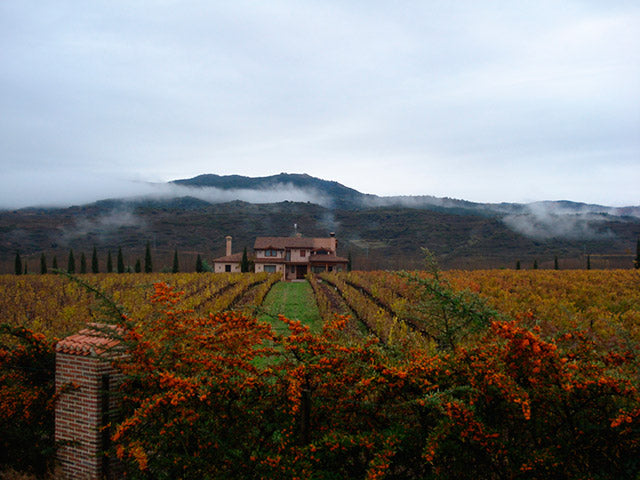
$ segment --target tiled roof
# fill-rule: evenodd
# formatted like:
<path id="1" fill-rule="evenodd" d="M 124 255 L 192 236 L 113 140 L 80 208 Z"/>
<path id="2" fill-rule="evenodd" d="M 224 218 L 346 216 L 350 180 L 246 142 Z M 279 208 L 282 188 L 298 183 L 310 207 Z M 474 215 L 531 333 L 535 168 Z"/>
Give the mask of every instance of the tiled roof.
<path id="1" fill-rule="evenodd" d="M 347 263 L 348 259 L 334 255 L 320 254 L 315 254 L 310 256 L 309 261 L 312 262 L 337 263 Z"/>
<path id="2" fill-rule="evenodd" d="M 56 352 L 82 356 L 91 356 L 100 355 L 106 351 L 118 345 L 120 341 L 113 337 L 117 337 L 122 334 L 122 330 L 116 326 L 103 324 L 89 323 L 86 328 L 81 330 L 77 333 L 59 341 L 56 345 Z M 112 337 L 109 332 L 113 332 Z"/>
<path id="3" fill-rule="evenodd" d="M 220 263 L 240 263 L 242 260 L 243 253 L 237 253 L 227 256 L 219 257 L 213 260 L 213 262 Z"/>
<path id="4" fill-rule="evenodd" d="M 333 249 L 334 241 L 335 239 L 330 237 L 324 238 L 298 237 L 257 237 L 253 249 L 267 249 L 271 248 L 275 249 L 298 248 L 318 249 L 323 248 L 331 250 Z"/>

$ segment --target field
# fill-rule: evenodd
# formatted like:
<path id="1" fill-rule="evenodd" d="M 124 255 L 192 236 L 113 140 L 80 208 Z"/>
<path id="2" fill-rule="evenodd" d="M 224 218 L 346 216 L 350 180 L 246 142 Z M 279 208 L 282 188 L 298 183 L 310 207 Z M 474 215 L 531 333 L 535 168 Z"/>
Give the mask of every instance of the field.
<path id="1" fill-rule="evenodd" d="M 304 283 L 281 283 L 275 274 L 96 274 L 73 278 L 55 275 L 0 276 L 0 307 L 7 325 L 0 348 L 0 438 L 15 439 L 1 444 L 0 467 L 10 467 L 27 456 L 18 446 L 33 449 L 51 435 L 52 376 L 44 384 L 41 373 L 52 366 L 54 340 L 79 330 L 87 321 L 117 322 L 129 332 L 125 338 L 132 354 L 119 366 L 125 374 L 123 420 L 111 430 L 112 453 L 123 461 L 130 478 L 519 478 L 636 478 L 640 472 L 640 273 L 636 270 L 432 271 L 408 272 L 350 272 L 309 275 Z M 52 462 L 50 447 L 34 454 L 45 470 Z M 121 318 L 99 298 L 104 294 L 120 305 Z M 16 330 L 21 325 L 36 333 Z"/>

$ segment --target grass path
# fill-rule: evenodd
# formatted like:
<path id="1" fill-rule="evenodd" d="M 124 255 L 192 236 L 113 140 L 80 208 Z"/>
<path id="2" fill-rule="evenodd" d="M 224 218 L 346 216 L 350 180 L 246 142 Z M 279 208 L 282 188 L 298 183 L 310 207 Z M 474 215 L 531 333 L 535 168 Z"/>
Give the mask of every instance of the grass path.
<path id="1" fill-rule="evenodd" d="M 309 326 L 313 332 L 317 332 L 321 330 L 322 326 L 322 320 L 316 304 L 314 294 L 308 282 L 280 282 L 275 284 L 265 299 L 262 306 L 264 313 L 259 318 L 260 320 L 270 322 L 278 333 L 284 333 L 288 330 L 285 325 L 276 318 L 280 314 L 292 319 L 296 319 Z"/>

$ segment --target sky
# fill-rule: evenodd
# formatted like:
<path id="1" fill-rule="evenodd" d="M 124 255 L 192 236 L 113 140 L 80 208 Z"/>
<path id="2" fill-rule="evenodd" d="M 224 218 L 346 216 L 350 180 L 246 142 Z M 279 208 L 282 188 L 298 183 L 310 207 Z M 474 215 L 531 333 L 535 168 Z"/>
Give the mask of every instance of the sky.
<path id="1" fill-rule="evenodd" d="M 398 2 L 375 0 L 186 0 L 122 1 L 2 0 L 0 10 L 0 208 L 81 203 L 153 190 L 153 184 L 207 173 L 264 176 L 285 172 L 309 174 L 376 195 L 430 195 L 484 202 L 525 202 L 562 199 L 615 206 L 640 205 L 640 2 L 623 0 L 507 0 L 409 0 Z"/>

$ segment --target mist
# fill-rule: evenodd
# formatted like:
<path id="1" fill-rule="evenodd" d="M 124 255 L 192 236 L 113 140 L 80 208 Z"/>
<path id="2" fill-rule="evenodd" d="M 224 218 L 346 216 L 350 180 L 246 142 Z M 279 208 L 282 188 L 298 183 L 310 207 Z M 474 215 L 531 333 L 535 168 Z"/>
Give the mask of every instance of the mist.
<path id="1" fill-rule="evenodd" d="M 507 215 L 502 218 L 503 222 L 511 229 L 530 238 L 543 240 L 552 238 L 593 240 L 610 238 L 614 237 L 614 233 L 607 229 L 602 229 L 601 225 L 605 222 L 611 220 L 616 213 L 615 209 L 606 207 L 584 206 L 577 209 L 564 208 L 547 202 L 540 202 L 525 205 L 523 213 Z"/>
<path id="2" fill-rule="evenodd" d="M 330 206 L 330 200 L 316 191 L 299 189 L 289 184 L 284 184 L 268 189 L 221 189 L 210 187 L 190 187 L 169 183 L 157 183 L 103 175 L 77 173 L 71 175 L 58 173 L 54 171 L 38 171 L 7 174 L 0 178 L 0 209 L 11 210 L 32 207 L 65 207 L 89 204 L 100 200 L 113 199 L 141 200 L 146 198 L 159 199 L 166 199 L 190 196 L 211 203 L 222 203 L 237 200 L 253 203 L 273 203 L 285 201 L 316 203 L 325 206 Z"/>

